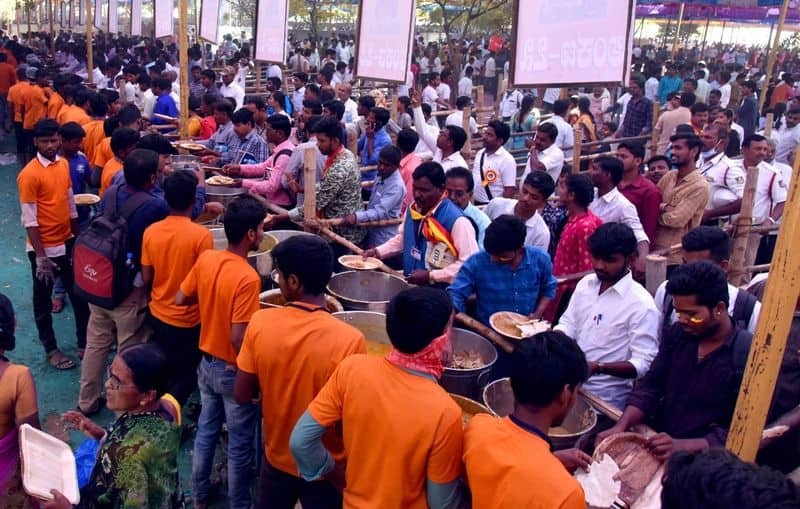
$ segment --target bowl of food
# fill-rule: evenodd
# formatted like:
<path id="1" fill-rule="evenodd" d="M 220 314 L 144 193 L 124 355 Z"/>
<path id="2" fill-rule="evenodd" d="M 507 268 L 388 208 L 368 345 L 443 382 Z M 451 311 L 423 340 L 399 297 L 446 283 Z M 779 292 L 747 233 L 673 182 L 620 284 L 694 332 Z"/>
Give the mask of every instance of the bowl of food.
<path id="1" fill-rule="evenodd" d="M 333 316 L 343 321 L 360 330 L 365 336 L 367 351 L 368 354 L 382 357 L 388 354 L 392 348 L 386 329 L 385 321 L 386 319 L 385 314 L 376 312 L 364 311 L 345 311 L 343 312 L 334 312 Z"/>
<path id="2" fill-rule="evenodd" d="M 178 142 L 174 145 L 179 149 L 194 153 L 203 152 L 206 148 L 204 145 L 196 143 L 190 142 Z"/>
<path id="3" fill-rule="evenodd" d="M 364 258 L 360 255 L 343 255 L 338 258 L 339 263 L 344 267 L 355 270 L 373 270 L 378 268 L 383 264 L 379 259 L 372 257 Z"/>
<path id="4" fill-rule="evenodd" d="M 532 336 L 538 333 L 546 331 L 551 328 L 550 322 L 543 320 L 534 320 L 524 315 L 515 312 L 501 311 L 491 315 L 489 321 L 492 328 L 500 334 L 510 339 L 518 340 Z"/>
<path id="5" fill-rule="evenodd" d="M 91 206 L 97 204 L 100 200 L 100 196 L 90 193 L 80 193 L 73 196 L 76 206 Z"/>

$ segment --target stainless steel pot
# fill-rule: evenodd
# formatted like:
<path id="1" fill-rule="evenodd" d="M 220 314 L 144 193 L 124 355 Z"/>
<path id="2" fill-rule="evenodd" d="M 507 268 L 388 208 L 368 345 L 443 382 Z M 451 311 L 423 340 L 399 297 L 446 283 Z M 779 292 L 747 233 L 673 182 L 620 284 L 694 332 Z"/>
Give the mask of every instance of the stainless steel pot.
<path id="1" fill-rule="evenodd" d="M 248 255 L 248 262 L 263 278 L 269 279 L 272 269 L 273 263 L 271 253 L 272 249 L 277 245 L 278 240 L 269 233 L 265 233 L 258 251 L 251 251 Z M 225 237 L 224 228 L 211 228 L 212 237 L 214 242 L 214 249 L 219 250 L 226 249 L 228 245 L 227 238 Z"/>
<path id="2" fill-rule="evenodd" d="M 238 196 L 247 194 L 247 190 L 240 188 L 224 186 L 210 185 L 206 185 L 206 195 L 207 201 L 219 202 L 226 207 Z"/>
<path id="3" fill-rule="evenodd" d="M 477 368 L 467 369 L 458 369 L 446 367 L 439 383 L 449 392 L 475 400 L 480 400 L 484 386 L 489 382 L 491 369 L 498 357 L 497 351 L 491 342 L 474 332 L 458 328 L 453 328 L 451 334 L 452 352 L 478 352 L 484 364 Z"/>
<path id="4" fill-rule="evenodd" d="M 267 232 L 278 240 L 278 242 L 282 242 L 287 239 L 291 237 L 303 235 L 310 236 L 314 236 L 314 234 L 308 232 L 297 230 L 270 230 Z"/>
<path id="5" fill-rule="evenodd" d="M 170 155 L 170 166 L 173 171 L 182 170 L 188 170 L 194 172 L 200 168 L 200 157 L 192 155 Z"/>
<path id="6" fill-rule="evenodd" d="M 333 275 L 328 285 L 328 293 L 334 296 L 342 303 L 346 310 L 359 310 L 385 312 L 388 302 L 401 291 L 408 288 L 408 284 L 401 278 L 381 272 L 371 271 L 348 271 Z"/>
<path id="7" fill-rule="evenodd" d="M 281 289 L 272 289 L 260 293 L 259 298 L 260 308 L 274 308 L 285 307 L 287 303 L 280 290 Z M 325 294 L 326 308 L 332 313 L 342 312 L 343 308 L 340 302 L 332 296 Z"/>
<path id="8" fill-rule="evenodd" d="M 580 438 L 593 430 L 597 423 L 597 414 L 585 398 L 577 395 L 573 406 L 568 413 L 561 425 L 548 431 L 548 435 L 553 443 L 554 449 L 564 449 L 573 447 Z M 490 383 L 484 388 L 483 399 L 485 406 L 489 408 L 492 413 L 500 417 L 504 417 L 511 414 L 514 408 L 514 397 L 509 378 L 501 378 Z"/>
<path id="9" fill-rule="evenodd" d="M 332 315 L 358 329 L 364 334 L 367 344 L 367 350 L 368 354 L 383 356 L 391 350 L 391 344 L 386 329 L 385 321 L 386 319 L 385 314 L 376 312 L 364 311 L 345 311 L 333 313 Z"/>

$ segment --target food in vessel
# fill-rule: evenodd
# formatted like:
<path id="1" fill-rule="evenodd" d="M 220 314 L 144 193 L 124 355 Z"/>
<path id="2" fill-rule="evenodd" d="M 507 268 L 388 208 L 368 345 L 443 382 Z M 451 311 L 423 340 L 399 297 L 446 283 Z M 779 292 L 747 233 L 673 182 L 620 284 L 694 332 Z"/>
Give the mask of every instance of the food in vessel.
<path id="1" fill-rule="evenodd" d="M 340 264 L 346 267 L 357 270 L 371 270 L 380 267 L 381 263 L 377 258 L 369 257 L 365 259 L 359 255 L 344 255 L 339 258 Z"/>
<path id="2" fill-rule="evenodd" d="M 514 312 L 497 312 L 490 316 L 490 324 L 496 331 L 505 336 L 514 339 L 520 339 L 532 336 L 550 329 L 551 325 L 548 321 L 542 320 L 532 320 L 525 316 Z"/>
<path id="3" fill-rule="evenodd" d="M 366 339 L 366 347 L 368 355 L 373 355 L 382 357 L 388 354 L 392 350 L 392 345 L 385 343 Z"/>
<path id="4" fill-rule="evenodd" d="M 194 143 L 179 143 L 178 147 L 188 151 L 197 152 L 203 151 L 206 147 L 200 144 Z"/>
<path id="5" fill-rule="evenodd" d="M 230 177 L 220 175 L 216 175 L 206 179 L 206 184 L 211 185 L 227 186 L 231 185 L 235 183 L 234 179 Z"/>
<path id="6" fill-rule="evenodd" d="M 485 363 L 479 353 L 475 351 L 457 351 L 459 352 L 454 352 L 450 363 L 448 367 L 455 369 L 474 369 L 479 368 L 485 365 Z"/>
<path id="7" fill-rule="evenodd" d="M 100 200 L 99 196 L 89 193 L 82 193 L 74 195 L 74 200 L 76 205 L 85 206 L 93 205 L 99 202 Z"/>

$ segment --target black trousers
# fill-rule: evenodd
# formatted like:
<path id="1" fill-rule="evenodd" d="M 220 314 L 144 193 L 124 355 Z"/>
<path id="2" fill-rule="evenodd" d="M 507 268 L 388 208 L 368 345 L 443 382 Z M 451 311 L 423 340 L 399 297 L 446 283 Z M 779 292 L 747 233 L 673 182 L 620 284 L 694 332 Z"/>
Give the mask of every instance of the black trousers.
<path id="1" fill-rule="evenodd" d="M 260 476 L 260 483 L 256 509 L 294 509 L 296 503 L 299 499 L 303 509 L 337 509 L 342 507 L 342 496 L 328 480 L 309 482 L 279 470 L 270 465 L 266 458 L 263 458 Z"/>
<path id="2" fill-rule="evenodd" d="M 167 391 L 183 406 L 190 395 L 197 387 L 197 370 L 201 357 L 201 353 L 199 349 L 200 325 L 189 328 L 177 327 L 164 322 L 151 315 L 149 317 L 153 334 L 150 339 L 162 349 L 167 359 L 170 374 L 167 384 Z"/>
<path id="3" fill-rule="evenodd" d="M 39 338 L 48 354 L 58 349 L 52 319 L 52 304 L 51 297 L 54 283 L 44 283 L 36 278 L 36 255 L 32 251 L 27 253 L 30 261 L 33 284 L 33 306 L 35 321 L 38 332 Z M 73 292 L 73 286 L 74 278 L 72 264 L 72 244 L 71 240 L 66 247 L 68 254 L 50 259 L 57 265 L 57 275 L 61 278 L 72 306 L 75 321 L 77 344 L 77 348 L 85 348 L 87 327 L 90 312 L 88 305 L 84 300 L 75 296 Z"/>

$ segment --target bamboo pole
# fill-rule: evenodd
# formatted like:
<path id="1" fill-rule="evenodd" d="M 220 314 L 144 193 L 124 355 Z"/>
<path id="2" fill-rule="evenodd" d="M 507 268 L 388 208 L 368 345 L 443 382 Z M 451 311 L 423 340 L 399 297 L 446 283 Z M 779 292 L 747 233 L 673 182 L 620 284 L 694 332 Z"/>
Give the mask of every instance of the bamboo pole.
<path id="1" fill-rule="evenodd" d="M 262 73 L 261 75 L 262 70 L 260 62 L 256 62 L 255 65 L 255 84 L 256 92 L 260 92 L 261 90 L 261 81 Z"/>
<path id="2" fill-rule="evenodd" d="M 398 100 L 397 87 L 392 87 L 391 91 L 391 95 L 390 118 L 396 122 L 398 117 Z"/>
<path id="3" fill-rule="evenodd" d="M 667 259 L 665 256 L 654 254 L 649 254 L 646 258 L 645 284 L 648 291 L 651 295 L 655 295 L 657 289 L 666 279 Z"/>
<path id="4" fill-rule="evenodd" d="M 764 137 L 769 138 L 771 134 L 774 121 L 774 113 L 767 113 L 765 122 Z"/>
<path id="5" fill-rule="evenodd" d="M 685 3 L 681 2 L 680 4 L 678 21 L 677 23 L 676 32 L 673 41 L 671 57 L 672 61 L 674 62 L 677 54 L 679 37 L 683 22 L 685 7 Z"/>
<path id="6" fill-rule="evenodd" d="M 654 156 L 657 152 L 658 140 L 660 134 L 656 128 L 657 122 L 660 112 L 660 105 L 658 101 L 653 101 L 653 117 L 651 131 L 652 134 L 651 139 L 651 152 Z"/>
<path id="7" fill-rule="evenodd" d="M 710 15 L 709 15 L 706 20 L 705 28 L 703 37 L 701 54 L 701 58 L 703 58 L 705 53 L 707 36 L 710 22 Z"/>
<path id="8" fill-rule="evenodd" d="M 582 148 L 583 131 L 579 125 L 576 125 L 574 129 L 573 163 L 572 173 L 579 173 L 580 171 L 581 152 Z"/>
<path id="9" fill-rule="evenodd" d="M 485 105 L 484 86 L 480 85 L 476 87 L 477 101 L 477 105 L 478 109 L 477 114 L 477 121 L 479 124 L 484 122 L 483 121 L 482 109 Z"/>
<path id="10" fill-rule="evenodd" d="M 763 109 L 766 98 L 766 94 L 772 77 L 775 62 L 780 41 L 781 33 L 784 27 L 785 20 L 789 5 L 790 0 L 784 0 L 781 8 L 778 26 L 775 36 L 774 42 L 772 42 L 768 60 L 764 83 L 759 99 L 759 111 L 760 113 Z"/>
<path id="11" fill-rule="evenodd" d="M 365 251 L 350 241 L 339 235 L 327 228 L 323 227 L 318 229 L 320 233 L 348 249 L 355 254 L 360 255 Z M 397 277 L 404 278 L 404 276 L 401 272 L 393 270 L 381 261 L 381 265 L 378 268 L 378 270 Z"/>
<path id="12" fill-rule="evenodd" d="M 471 114 L 471 106 L 466 106 L 463 111 L 462 124 L 463 128 L 466 133 L 467 138 L 466 142 L 462 148 L 461 152 L 464 157 L 468 157 L 472 154 L 472 150 L 471 145 L 472 141 L 471 124 L 470 126 Z"/>
<path id="13" fill-rule="evenodd" d="M 93 83 L 93 66 L 94 68 L 93 60 L 93 19 L 94 21 L 92 0 L 85 0 L 85 21 L 86 25 L 85 29 L 87 49 L 87 60 L 86 64 L 87 68 L 87 83 L 91 86 Z"/>
<path id="14" fill-rule="evenodd" d="M 757 166 L 747 168 L 743 198 L 740 212 L 736 222 L 736 227 L 734 233 L 732 254 L 730 259 L 728 277 L 730 283 L 736 287 L 743 283 L 745 255 L 753 220 L 752 216 L 759 171 Z"/>
<path id="15" fill-rule="evenodd" d="M 748 361 L 727 440 L 726 447 L 742 459 L 749 462 L 755 460 L 775 387 L 800 290 L 800 250 L 796 249 L 795 235 L 800 229 L 800 179 L 794 178 L 790 183 L 783 219 L 771 265 L 770 276 L 767 281 L 760 317 L 750 350 Z M 797 175 L 800 168 L 800 156 L 795 156 L 792 174 Z"/>
<path id="16" fill-rule="evenodd" d="M 51 54 L 54 58 L 55 54 L 55 44 L 54 21 L 55 5 L 54 0 L 48 0 L 47 5 L 49 22 L 50 40 L 50 46 Z"/>
<path id="17" fill-rule="evenodd" d="M 304 153 L 304 166 L 303 171 L 304 179 L 303 183 L 304 191 L 304 218 L 317 218 L 316 199 L 316 179 L 317 175 L 316 166 L 316 153 L 315 149 L 307 148 Z M 305 226 L 306 231 L 313 230 L 309 226 Z"/>
<path id="18" fill-rule="evenodd" d="M 179 130 L 181 139 L 188 139 L 189 135 L 188 127 L 189 111 L 189 69 L 188 46 L 188 0 L 178 0 L 179 18 L 179 34 L 178 39 L 179 63 L 181 70 L 179 79 L 180 81 L 180 93 Z"/>

